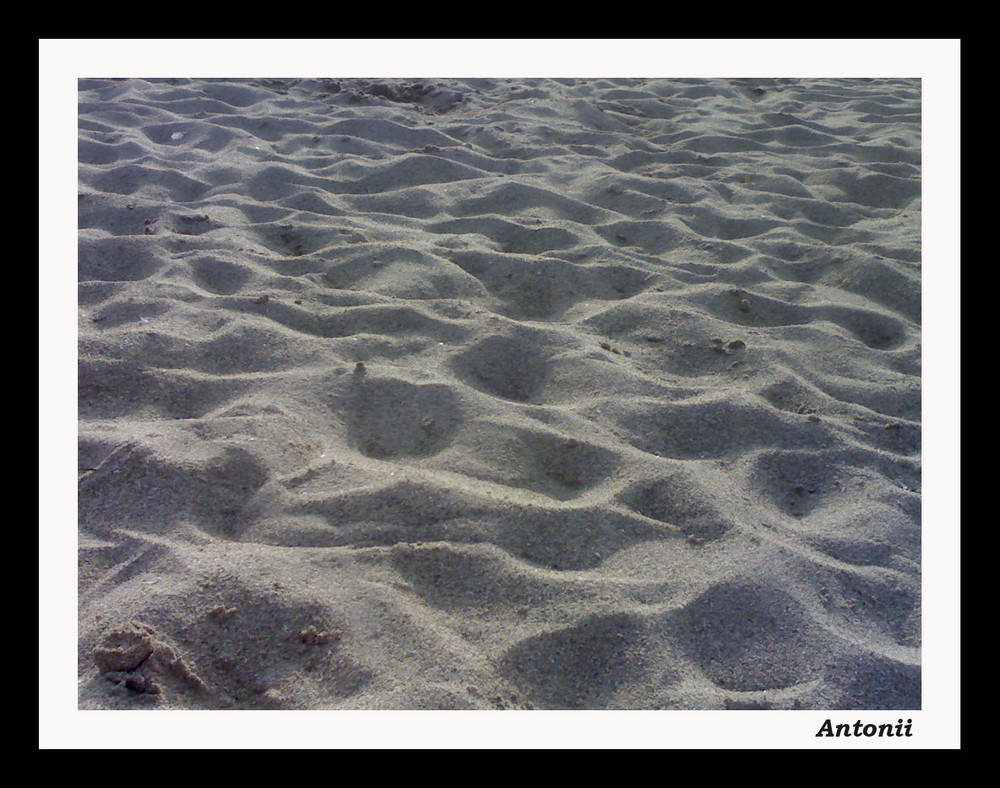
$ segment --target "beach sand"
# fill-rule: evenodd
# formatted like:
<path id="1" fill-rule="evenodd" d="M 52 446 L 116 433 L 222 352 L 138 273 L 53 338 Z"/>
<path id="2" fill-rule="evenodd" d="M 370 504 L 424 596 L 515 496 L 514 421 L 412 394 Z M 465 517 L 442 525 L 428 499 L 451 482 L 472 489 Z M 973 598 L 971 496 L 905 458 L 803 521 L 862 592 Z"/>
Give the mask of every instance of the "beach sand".
<path id="1" fill-rule="evenodd" d="M 918 79 L 87 79 L 79 80 L 78 311 L 79 546 L 78 709 L 521 710 L 918 710 L 921 706 L 921 85 Z"/>

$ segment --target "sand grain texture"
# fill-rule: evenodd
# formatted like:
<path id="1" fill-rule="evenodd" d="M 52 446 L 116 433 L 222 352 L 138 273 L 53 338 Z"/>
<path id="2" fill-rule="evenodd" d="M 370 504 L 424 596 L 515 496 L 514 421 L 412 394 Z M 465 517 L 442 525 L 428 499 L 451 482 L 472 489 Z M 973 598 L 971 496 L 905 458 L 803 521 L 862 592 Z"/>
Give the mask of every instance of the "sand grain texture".
<path id="1" fill-rule="evenodd" d="M 460 80 L 94 80 L 79 82 L 79 706 L 86 709 L 913 709 L 920 708 L 920 85 L 918 80 Z"/>

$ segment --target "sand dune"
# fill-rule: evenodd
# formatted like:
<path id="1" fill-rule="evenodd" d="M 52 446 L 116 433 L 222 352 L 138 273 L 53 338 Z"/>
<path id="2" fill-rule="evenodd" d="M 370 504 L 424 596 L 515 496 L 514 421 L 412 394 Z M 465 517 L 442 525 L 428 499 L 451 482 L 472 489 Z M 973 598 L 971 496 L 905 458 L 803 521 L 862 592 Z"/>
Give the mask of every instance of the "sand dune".
<path id="1" fill-rule="evenodd" d="M 920 709 L 921 475 L 920 82 L 894 79 L 160 80 L 94 78 L 79 82 L 79 708 L 92 709 Z"/>

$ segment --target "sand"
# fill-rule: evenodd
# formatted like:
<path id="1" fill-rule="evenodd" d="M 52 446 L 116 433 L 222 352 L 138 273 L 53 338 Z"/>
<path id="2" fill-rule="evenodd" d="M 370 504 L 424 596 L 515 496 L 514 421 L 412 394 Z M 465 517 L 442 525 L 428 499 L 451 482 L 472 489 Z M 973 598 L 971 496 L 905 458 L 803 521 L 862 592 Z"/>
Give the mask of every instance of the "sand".
<path id="1" fill-rule="evenodd" d="M 79 80 L 78 295 L 78 708 L 85 710 L 920 710 L 921 702 L 921 85 L 919 79 L 85 79 Z"/>

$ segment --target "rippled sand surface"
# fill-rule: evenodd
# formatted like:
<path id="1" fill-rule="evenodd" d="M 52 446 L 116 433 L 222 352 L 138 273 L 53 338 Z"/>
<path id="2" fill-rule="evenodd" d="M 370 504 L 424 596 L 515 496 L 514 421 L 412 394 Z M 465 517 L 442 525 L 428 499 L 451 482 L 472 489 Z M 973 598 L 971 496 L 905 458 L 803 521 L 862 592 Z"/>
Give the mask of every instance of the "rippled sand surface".
<path id="1" fill-rule="evenodd" d="M 919 79 L 696 79 L 186 80 L 84 79 L 79 82 L 79 708 L 84 709 L 918 709 L 921 705 L 921 93 Z"/>

